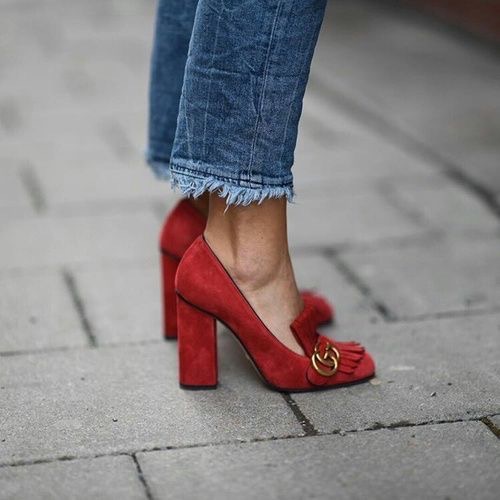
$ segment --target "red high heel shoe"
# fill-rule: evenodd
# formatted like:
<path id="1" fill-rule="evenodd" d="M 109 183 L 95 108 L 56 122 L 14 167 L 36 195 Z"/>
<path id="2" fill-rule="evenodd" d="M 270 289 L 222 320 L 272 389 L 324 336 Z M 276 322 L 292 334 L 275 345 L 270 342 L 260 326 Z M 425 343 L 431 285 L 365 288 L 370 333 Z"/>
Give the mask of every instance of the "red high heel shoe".
<path id="1" fill-rule="evenodd" d="M 338 342 L 318 334 L 316 330 L 315 312 L 311 302 L 306 302 L 303 310 L 291 325 L 293 333 L 305 352 L 304 356 L 295 353 L 280 342 L 265 326 L 206 242 L 200 235 L 185 253 L 176 273 L 177 313 L 179 346 L 179 378 L 181 386 L 187 388 L 216 388 L 218 381 L 216 331 L 216 319 L 226 325 L 234 334 L 246 351 L 258 371 L 267 384 L 277 391 L 309 391 L 336 387 L 366 380 L 374 375 L 375 366 L 371 357 L 360 344 L 353 342 Z"/>
<path id="2" fill-rule="evenodd" d="M 164 338 L 169 339 L 177 339 L 177 322 L 176 303 L 174 287 L 174 281 L 177 268 L 184 253 L 198 236 L 203 233 L 206 223 L 206 218 L 186 199 L 182 199 L 167 217 L 163 226 L 160 237 L 161 267 L 162 271 Z M 315 311 L 316 322 L 317 326 L 332 323 L 334 316 L 334 309 L 324 297 L 304 290 L 301 294 L 304 302 L 311 304 Z"/>

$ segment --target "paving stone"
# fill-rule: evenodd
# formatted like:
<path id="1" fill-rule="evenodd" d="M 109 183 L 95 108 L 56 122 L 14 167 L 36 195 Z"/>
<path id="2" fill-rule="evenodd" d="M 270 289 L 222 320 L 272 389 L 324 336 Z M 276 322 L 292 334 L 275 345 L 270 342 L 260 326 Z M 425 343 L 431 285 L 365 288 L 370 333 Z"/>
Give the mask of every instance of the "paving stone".
<path id="1" fill-rule="evenodd" d="M 388 308 L 396 317 L 413 317 L 447 312 L 498 309 L 500 305 L 500 255 L 498 238 L 489 238 L 482 240 L 457 240 L 443 239 L 423 244 L 416 244 L 402 248 L 381 249 L 369 251 L 348 251 L 341 257 L 347 264 Z"/>
<path id="2" fill-rule="evenodd" d="M 69 41 L 84 40 L 89 38 L 107 41 L 119 36 L 126 36 L 147 41 L 151 44 L 154 18 L 155 5 L 148 3 L 140 4 L 132 0 L 128 1 L 90 2 L 86 5 L 63 3 L 68 12 L 68 24 L 65 28 L 65 36 Z"/>
<path id="3" fill-rule="evenodd" d="M 295 161 L 293 169 L 295 188 L 299 196 L 317 187 L 331 186 L 333 189 L 337 183 L 344 184 L 348 181 L 364 184 L 369 184 L 381 179 L 392 178 L 402 179 L 407 178 L 413 179 L 423 177 L 438 178 L 440 174 L 428 169 L 420 168 L 420 162 L 413 157 L 401 150 L 386 143 L 377 141 L 371 138 L 351 140 L 342 138 L 336 139 L 332 137 L 330 148 L 307 137 L 305 131 L 300 137 L 295 154 Z"/>
<path id="4" fill-rule="evenodd" d="M 58 141 L 54 138 L 57 134 L 59 129 L 52 127 L 54 137 L 50 139 L 38 139 L 35 137 L 28 137 L 18 140 L 9 140 L 2 149 L 2 155 L 15 161 L 28 162 L 43 173 L 43 166 L 63 165 L 67 167 L 67 175 L 69 175 L 72 169 L 92 165 L 99 164 L 108 165 L 120 160 L 120 164 L 132 161 L 116 157 L 115 153 L 104 140 L 100 142 L 94 141 L 82 141 L 78 144 L 69 142 Z M 27 142 L 30 144 L 31 151 L 35 150 L 37 153 L 35 157 L 26 147 Z M 134 162 L 138 164 L 138 160 L 134 158 Z"/>
<path id="5" fill-rule="evenodd" d="M 74 271 L 78 288 L 84 304 L 87 315 L 99 344 L 109 344 L 160 339 L 162 334 L 162 308 L 160 292 L 160 272 L 158 264 L 156 262 L 126 266 L 87 268 Z M 298 255 L 293 258 L 298 283 L 302 289 L 314 290 L 333 302 L 337 311 L 337 320 L 334 328 L 323 328 L 324 333 L 336 336 L 350 336 L 359 328 L 380 320 L 378 313 L 371 308 L 369 301 L 338 272 L 330 261 L 321 255 Z"/>
<path id="6" fill-rule="evenodd" d="M 110 152 L 124 163 L 133 161 L 140 165 L 144 165 L 142 151 L 135 148 L 130 141 L 115 119 L 114 113 L 100 110 L 77 109 L 73 108 L 68 111 L 61 110 L 57 112 L 26 112 L 25 121 L 21 130 L 7 142 L 7 149 L 3 154 L 23 153 L 31 159 L 31 163 L 36 167 L 38 154 L 31 154 L 26 151 L 26 143 L 31 144 L 34 152 L 40 148 L 43 155 L 45 150 L 51 148 L 55 150 L 54 157 L 61 155 L 69 159 L 75 158 L 89 150 L 96 151 L 102 154 L 101 161 L 93 165 L 88 165 L 92 167 L 106 165 L 106 154 Z M 65 164 L 57 163 L 66 169 L 66 176 L 74 169 L 70 160 Z"/>
<path id="7" fill-rule="evenodd" d="M 81 296 L 84 302 L 87 315 L 99 344 L 118 343 L 151 340 L 160 340 L 162 336 L 162 307 L 160 295 L 160 270 L 158 264 L 156 263 L 101 268 L 83 269 L 74 272 Z"/>
<path id="8" fill-rule="evenodd" d="M 44 500 L 63 499 L 67 500 L 106 499 L 111 499 L 137 500 L 146 499 L 144 488 L 138 477 L 136 468 L 132 458 L 128 456 L 114 456 L 80 460 L 62 461 L 22 466 L 0 468 L 0 498 L 12 500 Z"/>
<path id="9" fill-rule="evenodd" d="M 34 139 L 29 141 L 37 151 L 36 158 L 18 141 L 10 141 L 5 144 L 5 148 L 2 148 L 2 156 L 10 161 L 21 162 L 27 162 L 39 173 L 43 174 L 47 168 L 62 166 L 67 168 L 66 175 L 77 169 L 86 168 L 97 164 L 108 167 L 129 165 L 132 161 L 118 158 L 112 150 L 106 144 L 94 146 L 95 143 L 85 143 L 73 150 L 65 146 L 61 143 L 56 144 L 52 141 L 42 142 L 38 142 Z M 139 165 L 139 162 L 134 160 L 134 166 Z"/>
<path id="10" fill-rule="evenodd" d="M 326 436 L 202 448 L 162 451 L 140 454 L 139 459 L 154 498 L 162 499 L 187 496 L 192 499 L 213 498 L 227 499 L 238 497 L 248 498 L 293 499 L 333 497 L 337 499 L 372 498 L 379 499 L 395 498 L 412 500 L 416 498 L 441 499 L 445 498 L 462 499 L 475 498 L 483 500 L 496 498 L 500 482 L 498 474 L 500 445 L 480 422 L 437 425 L 419 428 L 388 430 L 349 434 L 345 436 Z"/>
<path id="11" fill-rule="evenodd" d="M 30 116 L 33 110 L 42 111 L 52 111 L 56 109 L 71 109 L 71 104 L 76 105 L 75 101 L 65 81 L 64 72 L 64 65 L 59 61 L 54 61 L 40 55 L 39 50 L 35 49 L 27 58 L 23 53 L 20 59 L 13 64 L 8 64 L 9 70 L 2 73 L 2 80 L 0 84 L 0 91 L 3 96 L 8 96 L 21 104 L 21 120 L 23 128 L 20 132 L 24 134 L 24 125 L 29 127 L 29 122 L 25 119 Z M 41 136 L 47 137 L 48 130 L 39 130 Z M 33 86 L 33 76 L 35 72 L 37 77 L 37 84 Z M 60 132 L 64 135 L 64 128 L 60 127 Z M 10 45 L 20 43 L 13 40 Z M 1 62 L 5 62 L 4 57 Z"/>
<path id="12" fill-rule="evenodd" d="M 466 235 L 470 237 L 475 237 L 494 234 L 498 234 L 500 227 L 500 220 L 485 205 L 482 201 L 462 187 L 453 184 L 448 180 L 435 178 L 430 181 L 428 179 L 412 180 L 411 181 L 402 179 L 388 181 L 384 180 L 386 194 L 399 206 L 408 209 L 421 216 L 428 225 L 432 225 L 446 234 L 459 235 Z"/>
<path id="13" fill-rule="evenodd" d="M 496 428 L 500 430 L 500 414 L 498 415 L 490 416 L 489 419 L 494 424 Z"/>
<path id="14" fill-rule="evenodd" d="M 109 3 L 89 2 L 90 7 L 84 15 L 74 2 L 51 2 L 51 8 L 36 6 L 29 12 L 22 8 L 15 12 L 12 8 L 5 17 L 11 23 L 4 23 L 9 29 L 2 29 L 8 50 L 15 51 L 15 57 L 8 53 L 0 55 L 10 70 L 5 72 L 0 83 L 0 89 L 7 89 L 9 93 L 22 96 L 28 106 L 32 104 L 41 110 L 50 111 L 54 109 L 74 109 L 84 103 L 100 101 L 103 107 L 110 109 L 120 102 L 120 108 L 127 109 L 136 102 L 145 106 L 148 71 L 135 71 L 120 59 L 108 53 L 108 58 L 100 57 L 103 43 L 128 39 L 128 48 L 132 39 L 141 42 L 143 66 L 148 65 L 154 24 L 153 6 L 149 6 L 150 12 L 143 12 L 142 16 L 129 12 L 125 21 L 120 8 L 108 18 L 110 22 L 102 24 L 103 14 L 95 15 L 101 6 Z M 88 45 L 84 57 L 81 50 L 76 50 L 74 42 L 94 42 Z M 30 86 L 34 73 L 37 77 L 37 86 Z M 59 20 L 55 19 L 52 9 L 58 9 Z M 27 29 L 16 28 L 22 21 Z M 80 31 L 83 26 L 87 30 L 85 34 Z M 113 29 L 116 24 L 120 30 Z M 100 41 L 100 47 L 95 45 Z"/>
<path id="15" fill-rule="evenodd" d="M 421 159 L 388 142 L 370 129 L 348 115 L 338 106 L 330 113 L 325 113 L 325 99 L 313 89 L 307 91 L 301 120 L 297 147 L 295 151 L 295 163 L 293 169 L 296 188 L 299 194 L 310 188 L 327 183 L 333 185 L 338 182 L 349 180 L 361 183 L 367 183 L 383 178 L 397 179 L 406 178 L 433 178 L 439 175 L 437 170 Z"/>
<path id="16" fill-rule="evenodd" d="M 399 15 L 374 3 L 364 1 L 342 2 L 329 2 L 320 42 L 316 50 L 312 73 L 314 78 L 321 78 L 323 82 L 367 109 L 374 111 L 385 121 L 392 123 L 394 127 L 422 141 L 446 159 L 453 162 L 489 189 L 500 193 L 500 171 L 498 167 L 500 155 L 500 87 L 497 83 L 500 79 L 500 70 L 496 56 L 430 25 L 417 22 L 410 16 Z"/>
<path id="17" fill-rule="evenodd" d="M 1 397 L 0 415 L 3 437 L 0 441 L 0 464 L 67 456 L 83 456 L 175 446 L 266 438 L 302 434 L 302 429 L 282 396 L 264 386 L 234 341 L 223 334 L 220 340 L 220 387 L 215 391 L 185 391 L 178 387 L 176 344 L 160 342 L 152 344 L 80 350 L 8 357 L 0 363 Z"/>
<path id="18" fill-rule="evenodd" d="M 0 329 L 2 333 L 0 337 L 0 352 L 31 350 L 59 347 L 87 346 L 88 341 L 81 327 L 80 321 L 68 291 L 61 274 L 54 272 L 32 273 L 27 275 L 15 274 L 0 274 Z"/>
<path id="19" fill-rule="evenodd" d="M 161 335 L 156 241 L 163 212 L 175 201 L 164 184 L 155 184 L 142 159 L 146 132 L 148 67 L 154 21 L 154 3 L 133 0 L 24 2 L 0 1 L 0 133 L 2 176 L 0 187 L 0 307 L 1 351 L 70 346 L 69 351 L 0 357 L 0 464 L 203 444 L 216 445 L 141 454 L 140 460 L 155 497 L 181 496 L 299 498 L 330 495 L 340 498 L 496 498 L 498 489 L 498 440 L 484 424 L 475 422 L 360 432 L 310 438 L 272 440 L 304 433 L 281 396 L 265 389 L 234 341 L 222 330 L 220 336 L 221 388 L 210 392 L 185 392 L 177 388 L 175 345 L 154 341 Z M 291 241 L 300 251 L 295 258 L 299 283 L 327 294 L 339 311 L 339 325 L 325 331 L 335 337 L 360 339 L 375 354 L 379 376 L 371 383 L 324 393 L 292 395 L 318 430 L 333 431 L 485 417 L 500 426 L 498 352 L 499 316 L 490 313 L 500 306 L 497 224 L 475 199 L 443 178 L 426 156 L 407 150 L 398 131 L 413 137 L 493 191 L 500 192 L 498 104 L 500 74 L 495 59 L 474 46 L 364 1 L 330 2 L 306 97 L 294 172 L 299 205 L 291 207 Z M 145 498 L 132 459 L 123 456 L 0 468 L 0 498 Z M 471 317 L 385 324 L 363 296 L 337 269 L 325 246 L 370 246 L 340 255 L 392 314 L 410 318 L 451 312 L 474 311 Z M 69 269 L 98 343 L 140 343 L 89 350 L 60 272 Z M 17 177 L 17 165 L 31 167 L 49 213 L 36 217 L 24 181 Z M 448 238 L 428 245 L 436 229 Z M 228 446 L 227 442 L 263 440 L 267 441 Z M 381 117 L 374 120 L 359 110 L 366 109 Z M 29 322 L 36 312 L 37 324 Z"/>
<path id="20" fill-rule="evenodd" d="M 66 264 L 126 262 L 133 260 L 144 260 L 156 258 L 158 223 L 152 210 L 138 210 L 133 213 L 92 216 L 49 216 L 34 218 L 0 221 L 0 237 L 3 242 L 0 248 L 0 269 L 27 268 L 46 266 L 61 266 Z"/>
<path id="21" fill-rule="evenodd" d="M 149 72 L 149 56 L 151 52 L 152 38 L 145 38 L 131 37 L 130 34 L 124 33 L 122 34 L 115 34 L 112 38 L 96 37 L 90 36 L 83 38 L 69 40 L 66 45 L 68 53 L 78 60 L 112 60 L 120 63 L 134 71 L 136 77 L 142 77 L 146 82 Z M 143 119 L 148 119 L 145 115 Z M 153 15 L 151 19 L 153 24 Z"/>
<path id="22" fill-rule="evenodd" d="M 401 240 L 422 237 L 428 234 L 428 229 L 402 211 L 395 208 L 376 190 L 369 187 L 347 183 L 343 186 L 337 185 L 334 189 L 316 190 L 312 193 L 308 193 L 297 197 L 296 202 L 289 207 L 289 217 L 290 239 L 292 246 L 315 247 L 336 246 L 348 244 L 371 244 L 378 243 L 388 240 Z"/>
<path id="23" fill-rule="evenodd" d="M 357 331 L 356 339 L 365 345 L 373 355 L 377 365 L 377 378 L 370 383 L 323 392 L 292 395 L 300 407 L 319 431 L 356 430 L 398 424 L 402 425 L 476 418 L 500 412 L 500 371 L 497 358 L 500 315 L 484 315 L 486 316 L 445 319 L 412 323 L 377 325 Z"/>
<path id="24" fill-rule="evenodd" d="M 336 312 L 336 319 L 334 327 L 323 329 L 323 333 L 338 337 L 346 338 L 356 333 L 358 328 L 364 328 L 368 325 L 381 321 L 380 315 L 371 306 L 369 300 L 360 293 L 335 267 L 332 261 L 321 255 L 305 255 L 300 253 L 292 256 L 296 278 L 300 288 L 312 290 L 324 296 L 334 305 Z"/>
<path id="25" fill-rule="evenodd" d="M 21 175 L 22 175 L 21 169 L 7 161 L 0 159 L 0 167 L 2 170 L 2 180 L 0 184 L 0 211 L 11 216 L 20 213 L 24 215 L 33 213 L 33 206 L 27 190 L 23 183 Z"/>
<path id="26" fill-rule="evenodd" d="M 147 147 L 148 113 L 145 105 L 136 112 L 132 111 L 122 112 L 114 114 L 114 117 L 122 127 L 133 146 L 139 151 L 145 151 Z"/>
<path id="27" fill-rule="evenodd" d="M 108 168 L 104 165 L 99 165 L 77 170 L 68 175 L 67 169 L 63 167 L 46 169 L 40 178 L 41 186 L 48 200 L 49 208 L 60 209 L 70 209 L 76 206 L 109 206 L 123 202 L 138 203 L 148 203 L 152 200 L 170 199 L 175 200 L 175 196 L 170 188 L 166 183 L 157 181 L 152 173 L 143 164 L 132 169 L 125 169 L 121 167 L 114 167 Z"/>

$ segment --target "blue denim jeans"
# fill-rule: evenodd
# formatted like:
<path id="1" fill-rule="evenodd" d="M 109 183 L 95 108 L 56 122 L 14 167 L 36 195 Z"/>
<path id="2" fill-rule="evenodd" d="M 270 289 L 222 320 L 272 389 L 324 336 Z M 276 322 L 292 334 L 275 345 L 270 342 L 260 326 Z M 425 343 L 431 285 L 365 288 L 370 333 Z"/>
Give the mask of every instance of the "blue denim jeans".
<path id="1" fill-rule="evenodd" d="M 151 68 L 149 115 L 148 162 L 160 177 L 167 178 L 187 196 L 198 196 L 206 191 L 215 192 L 226 198 L 228 204 L 247 204 L 274 197 L 293 198 L 293 183 L 292 168 L 299 120 L 312 57 L 323 18 L 326 0 L 159 0 Z"/>

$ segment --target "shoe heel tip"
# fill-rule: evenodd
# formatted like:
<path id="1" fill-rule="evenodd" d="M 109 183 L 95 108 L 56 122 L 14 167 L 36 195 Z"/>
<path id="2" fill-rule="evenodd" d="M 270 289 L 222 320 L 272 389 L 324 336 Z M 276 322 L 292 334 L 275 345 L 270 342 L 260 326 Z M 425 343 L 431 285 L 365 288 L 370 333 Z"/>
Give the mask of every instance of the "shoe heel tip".
<path id="1" fill-rule="evenodd" d="M 218 385 L 217 383 L 213 385 L 194 385 L 179 383 L 180 388 L 184 390 L 212 390 L 217 389 Z"/>

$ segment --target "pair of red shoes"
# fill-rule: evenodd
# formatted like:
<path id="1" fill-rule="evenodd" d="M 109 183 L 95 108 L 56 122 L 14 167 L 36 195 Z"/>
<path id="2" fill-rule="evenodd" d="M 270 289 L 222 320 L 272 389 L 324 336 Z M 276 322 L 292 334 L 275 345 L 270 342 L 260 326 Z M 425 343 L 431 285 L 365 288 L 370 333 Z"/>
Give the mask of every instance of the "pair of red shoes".
<path id="1" fill-rule="evenodd" d="M 188 388 L 215 388 L 218 380 L 216 335 L 216 319 L 226 325 L 235 335 L 247 352 L 261 376 L 273 388 L 280 391 L 308 391 L 334 387 L 366 380 L 374 375 L 375 369 L 373 360 L 361 345 L 355 342 L 338 342 L 318 334 L 316 326 L 331 322 L 334 317 L 334 310 L 323 297 L 309 292 L 302 292 L 304 309 L 291 325 L 291 329 L 304 351 L 304 356 L 297 354 L 282 344 L 268 329 L 260 319 L 202 236 L 206 222 L 205 218 L 188 200 L 181 200 L 167 218 L 161 231 L 160 246 L 162 261 L 164 318 L 164 334 L 167 339 L 179 338 L 179 376 L 181 386 Z"/>

